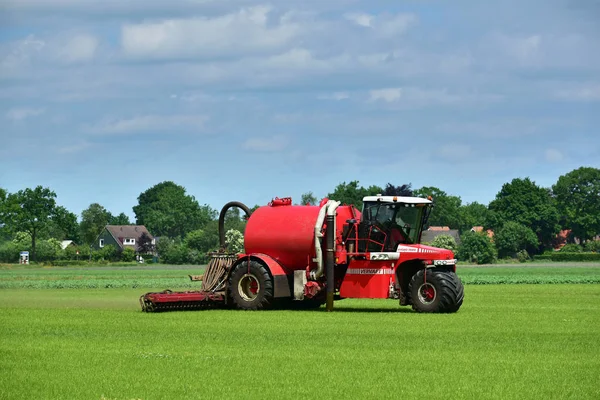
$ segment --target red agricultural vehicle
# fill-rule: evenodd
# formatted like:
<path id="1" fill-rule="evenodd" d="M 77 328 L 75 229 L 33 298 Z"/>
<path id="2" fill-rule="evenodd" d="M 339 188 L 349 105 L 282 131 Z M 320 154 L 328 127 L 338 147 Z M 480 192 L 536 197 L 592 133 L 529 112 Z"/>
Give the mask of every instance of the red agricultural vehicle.
<path id="1" fill-rule="evenodd" d="M 239 309 L 258 310 L 276 307 L 315 308 L 327 303 L 327 310 L 332 310 L 334 300 L 348 298 L 372 298 L 397 299 L 402 306 L 411 306 L 416 312 L 445 313 L 456 312 L 463 304 L 464 288 L 456 273 L 456 260 L 452 251 L 420 244 L 422 231 L 433 206 L 431 198 L 388 196 L 377 195 L 364 197 L 362 210 L 324 198 L 318 206 L 292 205 L 291 198 L 275 198 L 266 206 L 260 207 L 252 212 L 242 203 L 230 202 L 222 208 L 219 219 L 220 252 L 214 253 L 202 278 L 202 290 L 179 292 L 166 291 L 147 293 L 140 298 L 142 309 L 147 312 L 178 309 L 199 309 L 232 306 Z M 248 218 L 245 230 L 243 254 L 229 254 L 225 247 L 224 216 L 230 207 L 240 207 Z"/>

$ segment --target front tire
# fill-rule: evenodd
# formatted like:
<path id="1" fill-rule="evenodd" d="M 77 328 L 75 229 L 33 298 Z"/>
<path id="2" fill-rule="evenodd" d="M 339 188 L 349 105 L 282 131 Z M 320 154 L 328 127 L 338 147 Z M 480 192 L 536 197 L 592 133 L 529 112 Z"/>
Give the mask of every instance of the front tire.
<path id="1" fill-rule="evenodd" d="M 259 310 L 271 308 L 273 301 L 273 281 L 267 268 L 257 261 L 244 261 L 235 267 L 229 279 L 229 295 L 235 305 L 238 309 L 251 310 Z"/>
<path id="2" fill-rule="evenodd" d="M 463 302 L 464 296 L 464 288 L 462 283 L 456 274 L 451 271 L 439 269 L 427 269 L 425 274 L 425 270 L 420 270 L 414 274 L 410 281 L 408 290 L 409 302 L 412 306 L 413 310 L 423 313 L 452 313 L 458 311 Z"/>

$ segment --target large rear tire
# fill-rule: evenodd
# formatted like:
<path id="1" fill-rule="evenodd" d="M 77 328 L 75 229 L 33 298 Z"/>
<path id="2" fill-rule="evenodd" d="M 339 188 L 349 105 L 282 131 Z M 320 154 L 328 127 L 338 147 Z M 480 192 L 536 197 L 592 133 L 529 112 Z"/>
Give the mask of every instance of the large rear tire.
<path id="1" fill-rule="evenodd" d="M 229 278 L 229 295 L 235 305 L 238 309 L 251 310 L 259 310 L 271 308 L 273 301 L 273 281 L 267 268 L 257 261 L 244 261 L 235 267 Z"/>
<path id="2" fill-rule="evenodd" d="M 409 303 L 415 311 L 423 313 L 452 313 L 458 311 L 462 304 L 464 299 L 464 288 L 462 283 L 455 272 L 441 269 L 428 269 L 425 276 L 425 270 L 420 270 L 414 274 L 410 281 L 408 291 Z"/>

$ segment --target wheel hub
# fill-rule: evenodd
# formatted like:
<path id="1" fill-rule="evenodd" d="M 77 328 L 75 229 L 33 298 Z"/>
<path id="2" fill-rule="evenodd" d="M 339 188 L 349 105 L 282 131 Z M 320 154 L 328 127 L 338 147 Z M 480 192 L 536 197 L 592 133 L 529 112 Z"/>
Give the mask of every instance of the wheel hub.
<path id="1" fill-rule="evenodd" d="M 260 291 L 260 284 L 257 278 L 252 274 L 246 274 L 239 280 L 238 287 L 238 291 L 240 295 L 244 300 L 249 301 L 253 301 L 257 296 Z"/>
<path id="2" fill-rule="evenodd" d="M 433 302 L 435 300 L 436 296 L 436 290 L 434 286 L 432 284 L 428 283 L 423 283 L 419 288 L 418 292 L 418 296 L 421 303 L 425 304 L 429 304 Z"/>

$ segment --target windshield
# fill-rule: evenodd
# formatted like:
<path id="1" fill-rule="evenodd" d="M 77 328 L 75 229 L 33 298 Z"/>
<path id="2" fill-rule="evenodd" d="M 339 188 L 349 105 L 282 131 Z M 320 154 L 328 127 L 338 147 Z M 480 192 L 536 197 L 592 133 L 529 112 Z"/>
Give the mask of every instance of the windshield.
<path id="1" fill-rule="evenodd" d="M 422 215 L 426 205 L 422 204 L 384 203 L 378 202 L 364 202 L 362 220 L 377 224 L 389 233 L 392 229 L 398 229 L 401 233 L 403 238 L 402 242 L 407 243 L 417 243 L 421 227 Z"/>

